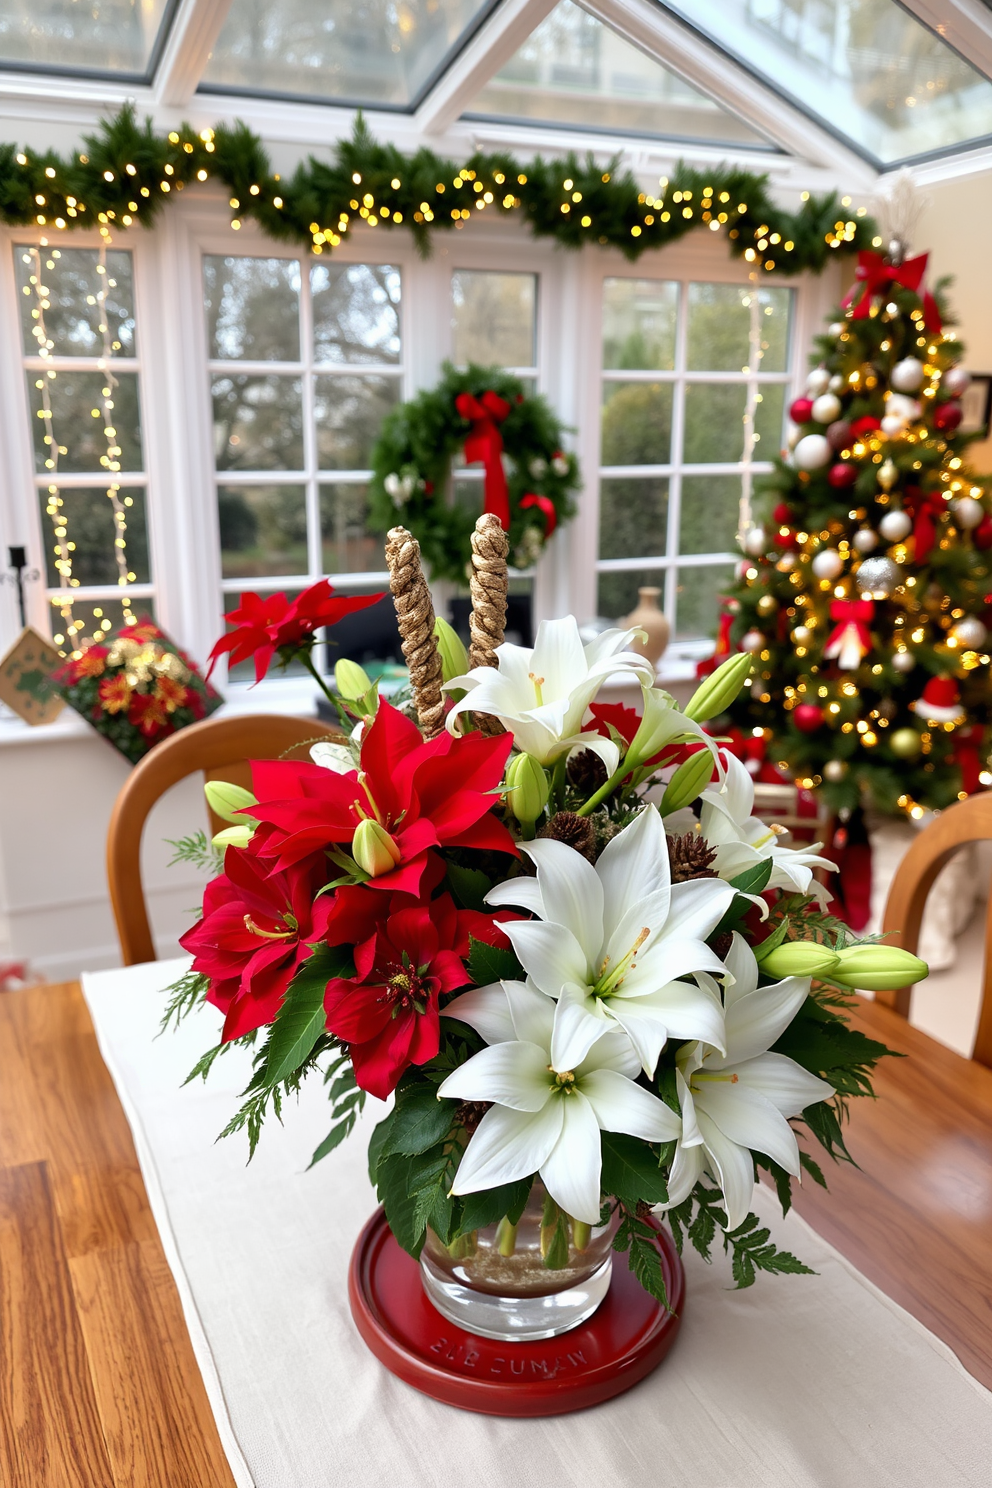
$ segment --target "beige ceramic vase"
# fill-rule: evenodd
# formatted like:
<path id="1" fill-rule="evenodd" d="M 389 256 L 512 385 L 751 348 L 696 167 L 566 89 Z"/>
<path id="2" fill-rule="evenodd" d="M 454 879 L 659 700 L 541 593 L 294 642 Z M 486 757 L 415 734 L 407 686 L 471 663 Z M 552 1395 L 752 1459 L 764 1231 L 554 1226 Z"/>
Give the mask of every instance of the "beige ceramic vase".
<path id="1" fill-rule="evenodd" d="M 639 604 L 620 624 L 625 628 L 639 628 L 647 634 L 647 641 L 633 641 L 630 647 L 656 665 L 667 647 L 670 637 L 670 623 L 657 604 L 661 590 L 655 587 L 643 587 L 638 590 Z"/>

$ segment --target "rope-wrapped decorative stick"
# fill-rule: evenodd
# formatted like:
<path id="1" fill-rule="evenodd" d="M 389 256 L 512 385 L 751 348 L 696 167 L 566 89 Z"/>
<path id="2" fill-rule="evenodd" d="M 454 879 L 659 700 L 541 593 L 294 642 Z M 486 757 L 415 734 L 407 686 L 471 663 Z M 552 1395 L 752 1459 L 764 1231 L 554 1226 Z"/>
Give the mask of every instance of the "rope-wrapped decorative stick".
<path id="1" fill-rule="evenodd" d="M 419 544 L 404 527 L 396 527 L 388 531 L 385 554 L 399 627 L 403 654 L 409 668 L 412 689 L 420 727 L 427 738 L 435 737 L 444 728 L 444 710 L 441 690 L 442 664 L 434 633 L 435 616 L 430 591 L 422 568 Z"/>
<path id="2" fill-rule="evenodd" d="M 492 513 L 484 513 L 478 518 L 471 539 L 472 554 L 470 584 L 471 601 L 469 667 L 496 666 L 495 649 L 504 641 L 507 601 L 507 560 L 509 541 L 498 517 Z"/>

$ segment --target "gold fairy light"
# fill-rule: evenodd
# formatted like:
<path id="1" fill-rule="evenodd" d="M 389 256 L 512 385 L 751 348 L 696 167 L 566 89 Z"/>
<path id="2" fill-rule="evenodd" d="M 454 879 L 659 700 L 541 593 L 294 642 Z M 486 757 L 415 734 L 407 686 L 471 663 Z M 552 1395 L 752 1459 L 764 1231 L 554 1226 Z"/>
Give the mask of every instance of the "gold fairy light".
<path id="1" fill-rule="evenodd" d="M 107 288 L 116 288 L 116 282 L 109 276 L 107 262 L 107 245 L 105 241 L 100 246 L 100 259 L 96 269 L 105 286 L 95 296 L 101 312 L 98 327 L 102 338 L 103 353 L 97 365 L 105 377 L 102 393 L 103 432 L 107 443 L 107 451 L 100 462 L 113 475 L 120 474 L 122 450 L 114 417 L 115 403 L 114 395 L 120 384 L 112 372 L 113 350 L 121 343 L 112 341 L 107 306 Z M 112 507 L 115 527 L 114 554 L 118 575 L 117 584 L 124 592 L 122 596 L 123 616 L 126 624 L 134 624 L 136 618 L 131 610 L 127 587 L 132 578 L 128 564 L 126 549 L 127 513 L 120 496 L 120 483 L 112 479 L 105 490 Z"/>

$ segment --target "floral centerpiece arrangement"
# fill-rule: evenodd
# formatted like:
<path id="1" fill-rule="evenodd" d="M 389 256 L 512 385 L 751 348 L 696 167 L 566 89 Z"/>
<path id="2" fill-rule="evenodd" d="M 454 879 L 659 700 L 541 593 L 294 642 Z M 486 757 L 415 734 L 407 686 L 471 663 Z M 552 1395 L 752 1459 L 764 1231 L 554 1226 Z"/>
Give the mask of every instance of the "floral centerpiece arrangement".
<path id="1" fill-rule="evenodd" d="M 173 990 L 169 1018 L 206 999 L 224 1013 L 222 1040 L 196 1067 L 204 1077 L 223 1050 L 240 1041 L 254 1050 L 254 1076 L 227 1131 L 246 1130 L 253 1150 L 265 1118 L 311 1074 L 327 1083 L 331 1125 L 315 1162 L 349 1136 L 369 1095 L 392 1103 L 369 1136 L 369 1168 L 397 1242 L 421 1261 L 427 1295 L 451 1317 L 470 1299 L 514 1292 L 512 1263 L 529 1267 L 517 1303 L 541 1288 L 564 1295 L 577 1276 L 588 1317 L 612 1250 L 627 1251 L 635 1277 L 664 1304 L 657 1214 L 707 1257 L 719 1230 L 738 1285 L 750 1285 L 757 1271 L 805 1272 L 801 1260 L 776 1248 L 750 1208 L 757 1176 L 767 1174 L 787 1209 L 794 1178 L 824 1183 L 814 1152 L 846 1157 L 842 1128 L 849 1099 L 871 1093 L 870 1073 L 887 1049 L 849 1025 L 850 989 L 900 986 L 926 975 L 926 965 L 897 947 L 858 943 L 827 912 L 816 852 L 790 849 L 779 830 L 754 818 L 751 777 L 709 732 L 743 685 L 752 661 L 738 654 L 713 673 L 681 711 L 629 644 L 635 632 L 611 630 L 584 646 L 573 618 L 541 623 L 533 649 L 502 643 L 507 540 L 495 518 L 482 516 L 473 539 L 473 641 L 467 657 L 455 634 L 434 618 L 416 544 L 402 527 L 389 533 L 387 555 L 418 721 L 382 698 L 353 664 L 338 664 L 336 699 L 350 720 L 340 741 L 316 745 L 308 762 L 261 761 L 253 766 L 253 794 L 214 784 L 211 799 L 231 820 L 222 872 L 207 886 L 201 921 L 183 938 L 193 966 Z M 605 683 L 617 677 L 642 689 L 642 712 L 598 699 Z M 564 1308 L 558 1332 L 582 1319 Z"/>

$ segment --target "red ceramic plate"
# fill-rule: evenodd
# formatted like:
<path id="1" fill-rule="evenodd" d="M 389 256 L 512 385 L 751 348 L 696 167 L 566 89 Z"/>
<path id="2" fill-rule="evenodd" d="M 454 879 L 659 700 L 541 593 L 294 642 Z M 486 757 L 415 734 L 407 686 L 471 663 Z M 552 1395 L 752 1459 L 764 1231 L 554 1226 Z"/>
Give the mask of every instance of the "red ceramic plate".
<path id="1" fill-rule="evenodd" d="M 435 1399 L 463 1409 L 507 1417 L 538 1417 L 565 1413 L 590 1406 L 622 1393 L 650 1373 L 670 1350 L 680 1327 L 685 1292 L 684 1271 L 669 1233 L 657 1228 L 671 1310 L 668 1314 L 640 1286 L 630 1272 L 623 1255 L 615 1255 L 612 1284 L 606 1299 L 588 1322 L 553 1340 L 503 1343 L 471 1334 L 444 1319 L 427 1299 L 421 1285 L 419 1265 L 396 1244 L 380 1208 L 364 1228 L 353 1253 L 349 1277 L 350 1306 L 360 1334 L 377 1358 L 400 1379 Z"/>

